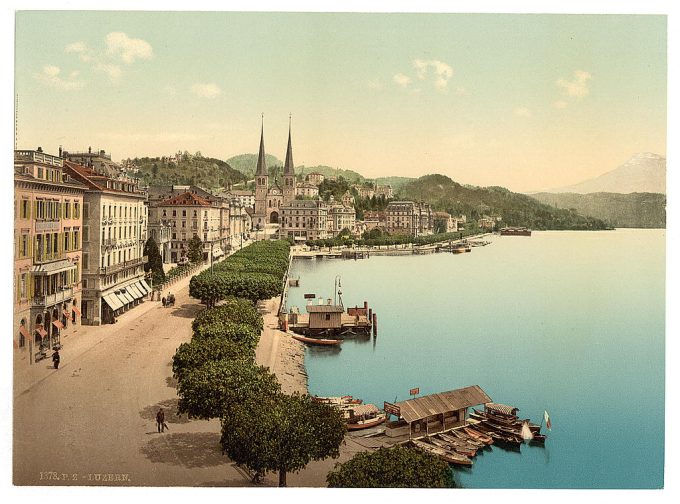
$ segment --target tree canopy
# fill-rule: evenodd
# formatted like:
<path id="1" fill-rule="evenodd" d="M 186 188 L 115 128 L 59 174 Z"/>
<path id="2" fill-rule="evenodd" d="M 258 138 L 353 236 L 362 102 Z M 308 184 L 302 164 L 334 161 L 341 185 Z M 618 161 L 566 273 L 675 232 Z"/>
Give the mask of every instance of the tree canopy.
<path id="1" fill-rule="evenodd" d="M 203 244 L 200 238 L 195 234 L 191 239 L 188 244 L 188 257 L 190 261 L 195 264 L 199 263 L 203 261 Z"/>
<path id="2" fill-rule="evenodd" d="M 157 285 L 161 284 L 165 279 L 165 274 L 163 268 L 163 264 L 158 247 L 154 239 L 151 236 L 145 243 L 143 254 L 148 256 L 148 262 L 144 266 L 144 271 L 147 272 L 151 271 L 152 279 L 153 283 Z"/>
<path id="3" fill-rule="evenodd" d="M 339 448 L 344 439 L 345 425 L 341 412 L 332 406 L 315 402 L 307 395 L 293 395 L 278 394 L 265 398 L 256 398 L 252 396 L 226 410 L 222 418 L 222 429 L 221 444 L 226 454 L 234 461 L 245 466 L 254 472 L 257 480 L 268 471 L 277 471 L 279 475 L 279 486 L 286 486 L 288 472 L 296 472 L 302 469 L 311 461 L 339 456 Z"/>
<path id="4" fill-rule="evenodd" d="M 334 470 L 327 475 L 327 482 L 329 487 L 369 488 L 451 488 L 456 486 L 453 480 L 451 470 L 448 464 L 434 455 L 404 447 L 399 446 L 392 448 L 381 448 L 374 452 L 361 452 L 345 463 L 337 464 Z"/>

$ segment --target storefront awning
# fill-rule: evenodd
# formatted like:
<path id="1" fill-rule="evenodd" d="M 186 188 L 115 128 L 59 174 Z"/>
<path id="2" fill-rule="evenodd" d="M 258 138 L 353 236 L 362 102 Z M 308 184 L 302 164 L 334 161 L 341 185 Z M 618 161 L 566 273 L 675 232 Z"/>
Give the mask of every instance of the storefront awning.
<path id="1" fill-rule="evenodd" d="M 70 318 L 70 314 L 71 315 L 68 310 L 64 309 L 63 312 L 64 316 L 67 316 L 65 317 Z"/>
<path id="2" fill-rule="evenodd" d="M 146 289 L 141 282 L 142 281 L 139 281 L 135 283 L 135 286 L 146 296 L 149 292 L 150 291 Z"/>
<path id="3" fill-rule="evenodd" d="M 77 268 L 74 264 L 67 260 L 63 259 L 57 261 L 35 265 L 31 267 L 30 271 L 35 275 L 49 275 L 66 271 Z"/>
<path id="4" fill-rule="evenodd" d="M 25 326 L 23 325 L 22 324 L 19 328 L 19 330 L 20 334 L 24 336 L 24 338 L 29 339 L 29 334 Z"/>
<path id="5" fill-rule="evenodd" d="M 134 295 L 135 299 L 139 299 L 144 298 L 145 294 L 137 288 L 137 284 L 132 284 L 128 286 L 128 290 L 132 292 Z"/>
<path id="6" fill-rule="evenodd" d="M 64 325 L 59 320 L 56 320 L 52 321 L 52 324 L 59 329 L 63 329 L 64 327 Z"/>
<path id="7" fill-rule="evenodd" d="M 35 331 L 43 337 L 45 337 L 47 336 L 47 332 L 41 327 L 36 327 Z"/>
<path id="8" fill-rule="evenodd" d="M 81 313 L 78 307 L 74 305 L 73 307 L 72 305 L 72 310 L 78 315 L 76 316 L 81 316 Z"/>
<path id="9" fill-rule="evenodd" d="M 146 283 L 144 279 L 141 279 L 139 283 L 146 289 L 147 293 L 151 292 L 151 289 L 147 283 Z"/>
<path id="10" fill-rule="evenodd" d="M 106 303 L 111 309 L 115 311 L 121 308 L 123 305 L 115 294 L 111 293 L 106 295 L 103 298 Z"/>
<path id="11" fill-rule="evenodd" d="M 126 292 L 122 292 L 122 291 L 118 293 L 117 294 L 117 295 L 121 301 L 124 301 L 123 304 L 128 304 L 133 302 L 135 300 Z"/>

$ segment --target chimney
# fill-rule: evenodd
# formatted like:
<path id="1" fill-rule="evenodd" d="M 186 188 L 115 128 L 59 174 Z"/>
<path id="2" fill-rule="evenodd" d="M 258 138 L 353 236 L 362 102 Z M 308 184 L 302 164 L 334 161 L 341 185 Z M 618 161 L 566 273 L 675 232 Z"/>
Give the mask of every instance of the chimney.
<path id="1" fill-rule="evenodd" d="M 59 156 L 61 159 L 62 155 L 62 145 L 60 145 L 59 148 Z"/>
<path id="2" fill-rule="evenodd" d="M 37 147 L 37 152 L 38 152 L 42 153 L 43 151 L 42 147 L 40 146 Z"/>

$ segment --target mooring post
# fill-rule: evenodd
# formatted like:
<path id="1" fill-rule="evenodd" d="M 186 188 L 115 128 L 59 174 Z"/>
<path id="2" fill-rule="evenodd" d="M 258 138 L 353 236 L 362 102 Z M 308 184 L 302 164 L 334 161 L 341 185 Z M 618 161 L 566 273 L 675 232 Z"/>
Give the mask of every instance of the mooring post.
<path id="1" fill-rule="evenodd" d="M 378 332 L 377 323 L 377 314 L 375 313 L 373 313 L 372 318 L 373 328 L 373 332 L 374 336 L 377 336 L 377 330 Z"/>

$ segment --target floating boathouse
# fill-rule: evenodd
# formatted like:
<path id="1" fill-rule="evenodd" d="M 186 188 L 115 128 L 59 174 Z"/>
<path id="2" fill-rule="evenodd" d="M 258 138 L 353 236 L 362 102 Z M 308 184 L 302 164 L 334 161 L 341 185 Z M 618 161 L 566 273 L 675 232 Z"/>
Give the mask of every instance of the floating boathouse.
<path id="1" fill-rule="evenodd" d="M 398 437 L 406 435 L 410 438 L 416 438 L 442 432 L 465 425 L 468 407 L 490 403 L 491 399 L 477 384 L 463 388 L 424 396 L 399 402 L 395 404 L 385 403 L 385 412 L 399 417 L 398 421 L 387 423 L 385 433 L 388 437 Z"/>

